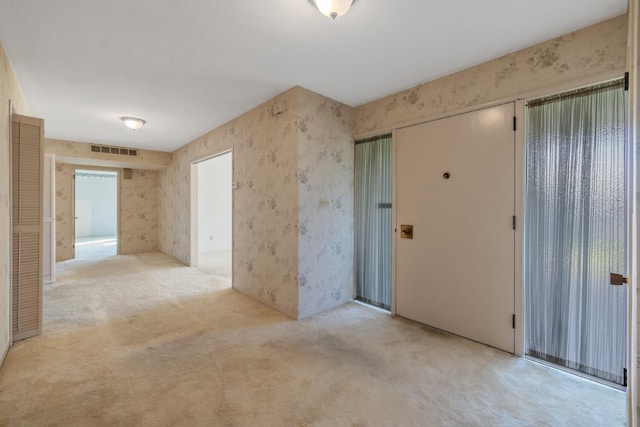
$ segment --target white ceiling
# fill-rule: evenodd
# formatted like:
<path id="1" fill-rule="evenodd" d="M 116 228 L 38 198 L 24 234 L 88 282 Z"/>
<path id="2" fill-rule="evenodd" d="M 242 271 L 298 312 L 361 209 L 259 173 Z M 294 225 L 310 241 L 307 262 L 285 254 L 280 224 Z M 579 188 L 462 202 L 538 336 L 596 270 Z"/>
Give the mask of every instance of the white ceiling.
<path id="1" fill-rule="evenodd" d="M 356 106 L 626 12 L 626 0 L 357 0 L 349 13 L 333 22 L 322 15 L 306 0 L 0 0 L 0 37 L 34 116 L 45 118 L 46 137 L 172 151 L 297 84 L 351 106 Z M 137 132 L 129 131 L 119 120 L 119 116 L 136 116 L 147 120 L 147 125 Z"/>

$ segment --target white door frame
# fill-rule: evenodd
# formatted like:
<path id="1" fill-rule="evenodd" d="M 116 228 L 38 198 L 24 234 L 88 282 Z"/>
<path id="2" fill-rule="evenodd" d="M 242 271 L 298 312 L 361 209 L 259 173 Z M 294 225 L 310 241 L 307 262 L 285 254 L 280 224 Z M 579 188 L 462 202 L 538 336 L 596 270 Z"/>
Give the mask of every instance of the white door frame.
<path id="1" fill-rule="evenodd" d="M 116 184 L 116 235 L 116 254 L 120 255 L 121 227 L 121 217 L 120 213 L 121 203 L 121 189 L 122 169 L 116 168 L 91 166 L 75 165 L 74 163 L 73 167 L 72 182 L 72 213 L 73 217 L 71 234 L 72 240 L 72 260 L 75 256 L 76 228 L 76 184 L 77 184 L 75 175 L 78 170 L 100 171 L 111 172 L 115 172 L 117 177 Z"/>
<path id="2" fill-rule="evenodd" d="M 197 267 L 199 262 L 198 247 L 198 190 L 199 186 L 198 179 L 198 164 L 227 154 L 231 154 L 232 166 L 232 175 L 231 179 L 234 190 L 236 186 L 234 179 L 234 165 L 233 147 L 212 155 L 199 159 L 192 162 L 190 168 L 190 247 L 189 266 L 193 267 Z M 232 190 L 232 213 L 231 217 L 232 227 L 232 248 L 231 252 L 232 256 L 232 287 L 234 274 L 233 267 L 234 236 L 233 227 L 235 220 L 234 207 L 234 195 Z"/>
<path id="3" fill-rule="evenodd" d="M 630 196 L 629 235 L 628 296 L 628 332 L 627 401 L 627 425 L 634 427 L 638 425 L 638 383 L 637 379 L 638 365 L 638 326 L 637 322 L 638 294 L 638 282 L 640 225 L 638 211 L 640 184 L 640 151 L 638 146 L 640 135 L 639 129 L 640 115 L 640 88 L 639 67 L 640 55 L 637 51 L 640 47 L 640 0 L 628 0 L 628 58 L 629 86 L 628 145 L 629 188 L 628 192 Z"/>
<path id="4" fill-rule="evenodd" d="M 49 219 L 51 226 L 50 248 L 49 248 L 51 260 L 50 259 L 51 267 L 50 282 L 44 283 L 47 284 L 55 283 L 56 261 L 56 183 L 55 179 L 56 173 L 56 167 L 55 154 L 48 152 L 44 152 L 44 161 L 50 163 L 50 172 L 48 176 L 45 173 L 44 180 L 44 186 L 47 187 L 50 195 L 50 205 L 49 207 L 51 214 Z M 47 190 L 43 189 L 43 195 Z M 43 221 L 47 221 L 47 219 L 43 217 Z M 44 234 L 43 236 L 43 242 L 44 240 Z"/>

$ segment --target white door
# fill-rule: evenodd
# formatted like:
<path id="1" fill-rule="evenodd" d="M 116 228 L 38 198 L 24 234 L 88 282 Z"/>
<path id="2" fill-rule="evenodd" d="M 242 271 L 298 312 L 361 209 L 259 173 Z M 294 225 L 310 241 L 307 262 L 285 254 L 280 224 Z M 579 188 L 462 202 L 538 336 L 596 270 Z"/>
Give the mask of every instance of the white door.
<path id="1" fill-rule="evenodd" d="M 511 103 L 397 130 L 397 230 L 396 311 L 398 315 L 510 352 L 514 352 L 514 220 L 515 192 L 514 173 L 515 159 L 514 104 Z M 403 238 L 402 225 L 413 225 L 413 238 Z"/>

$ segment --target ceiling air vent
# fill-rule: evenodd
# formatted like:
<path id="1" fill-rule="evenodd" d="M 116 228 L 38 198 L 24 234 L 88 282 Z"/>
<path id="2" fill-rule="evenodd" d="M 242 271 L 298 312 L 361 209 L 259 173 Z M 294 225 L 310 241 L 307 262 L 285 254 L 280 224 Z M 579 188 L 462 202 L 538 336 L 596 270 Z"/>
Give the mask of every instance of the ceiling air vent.
<path id="1" fill-rule="evenodd" d="M 90 149 L 92 153 L 99 153 L 112 154 L 130 156 L 137 156 L 137 149 L 131 149 L 118 147 L 98 145 L 91 145 Z"/>

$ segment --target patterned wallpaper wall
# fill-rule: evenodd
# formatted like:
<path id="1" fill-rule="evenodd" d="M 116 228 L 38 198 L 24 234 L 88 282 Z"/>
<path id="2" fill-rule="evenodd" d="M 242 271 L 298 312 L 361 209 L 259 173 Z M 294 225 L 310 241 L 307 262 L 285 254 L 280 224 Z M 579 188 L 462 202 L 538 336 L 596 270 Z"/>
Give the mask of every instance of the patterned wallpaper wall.
<path id="1" fill-rule="evenodd" d="M 355 108 L 353 112 L 354 137 L 386 131 L 410 123 L 415 123 L 435 116 L 521 95 L 527 92 L 606 73 L 626 68 L 627 16 L 621 16 L 592 26 L 441 78 Z"/>
<path id="2" fill-rule="evenodd" d="M 132 180 L 120 179 L 119 196 L 120 201 L 119 236 L 119 253 L 124 254 L 140 253 L 158 250 L 158 232 L 159 228 L 158 221 L 159 199 L 159 172 L 146 170 L 132 170 Z"/>
<path id="3" fill-rule="evenodd" d="M 353 300 L 353 234 L 354 202 L 353 198 L 354 152 L 351 124 L 351 107 L 300 88 L 298 102 L 298 192 L 299 226 L 298 233 L 299 279 L 299 318 L 306 317 L 347 302 Z"/>
<path id="4" fill-rule="evenodd" d="M 73 232 L 73 223 L 74 219 L 73 204 L 73 174 L 76 166 L 67 164 L 56 162 L 55 184 L 56 190 L 56 256 L 56 261 L 59 262 L 73 258 L 73 243 L 74 239 Z"/>
<path id="5" fill-rule="evenodd" d="M 297 89 L 294 88 L 201 137 L 173 153 L 171 166 L 160 173 L 160 250 L 189 265 L 190 260 L 190 175 L 192 162 L 233 148 L 233 179 L 240 186 L 233 193 L 234 287 L 292 316 L 297 317 L 297 203 L 296 160 L 297 154 L 296 105 Z M 274 115 L 275 108 L 282 113 Z"/>
<path id="6" fill-rule="evenodd" d="M 352 292 L 352 174 L 353 160 L 349 108 L 308 91 L 295 87 L 174 152 L 172 165 L 161 173 L 160 220 L 160 249 L 185 263 L 190 262 L 190 170 L 192 162 L 233 148 L 233 179 L 240 186 L 233 194 L 234 224 L 234 287 L 296 318 L 338 305 L 348 300 Z M 333 205 L 319 209 L 320 197 L 333 201 Z"/>
<path id="7" fill-rule="evenodd" d="M 119 251 L 123 254 L 138 253 L 158 250 L 158 204 L 159 172 L 153 171 L 132 170 L 132 180 L 120 179 L 119 195 L 120 201 Z M 73 173 L 76 168 L 84 168 L 80 166 L 56 162 L 56 261 L 64 261 L 73 258 L 73 244 L 74 240 L 73 229 L 74 214 L 73 209 Z"/>
<path id="8" fill-rule="evenodd" d="M 169 165 L 171 160 L 171 154 L 167 152 L 154 151 L 150 150 L 136 149 L 137 156 L 103 153 L 102 152 L 96 153 L 91 151 L 92 144 L 83 142 L 45 138 L 45 151 L 55 154 L 58 161 L 64 163 L 90 165 L 101 167 L 124 168 L 128 168 L 146 170 L 159 170 Z"/>

